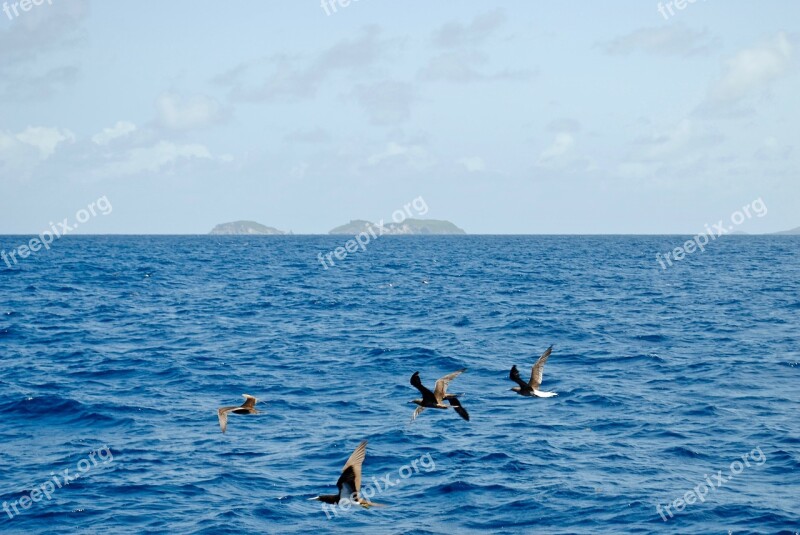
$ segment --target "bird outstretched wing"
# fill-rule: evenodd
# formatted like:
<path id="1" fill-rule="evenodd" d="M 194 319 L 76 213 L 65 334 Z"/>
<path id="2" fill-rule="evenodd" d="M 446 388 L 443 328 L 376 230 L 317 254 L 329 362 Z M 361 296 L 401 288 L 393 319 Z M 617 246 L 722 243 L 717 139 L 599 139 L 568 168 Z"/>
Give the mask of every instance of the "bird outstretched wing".
<path id="1" fill-rule="evenodd" d="M 242 395 L 245 399 L 246 400 L 241 407 L 244 408 L 254 408 L 257 401 L 257 398 L 254 397 L 247 394 L 242 394 Z"/>
<path id="2" fill-rule="evenodd" d="M 433 393 L 437 403 L 441 403 L 445 396 L 447 387 L 450 382 L 466 370 L 466 367 L 457 371 L 447 375 L 443 377 L 436 381 L 434 391 Z"/>
<path id="3" fill-rule="evenodd" d="M 410 384 L 419 390 L 423 397 L 423 403 L 436 404 L 437 402 L 433 392 L 432 392 L 422 384 L 421 380 L 419 376 L 419 372 L 417 370 L 412 376 L 410 380 Z"/>
<path id="4" fill-rule="evenodd" d="M 361 482 L 362 465 L 365 458 L 367 442 L 366 440 L 360 443 L 351 455 L 343 467 L 341 475 L 337 482 L 337 487 L 340 492 L 340 498 L 349 497 L 355 494 L 355 498 L 358 499 L 360 490 Z"/>
<path id="5" fill-rule="evenodd" d="M 218 409 L 218 418 L 220 426 L 222 433 L 225 433 L 227 428 L 227 413 L 237 407 L 222 407 Z"/>
<path id="6" fill-rule="evenodd" d="M 464 420 L 469 421 L 470 419 L 468 412 L 463 407 L 457 397 L 453 396 L 448 396 L 447 400 L 449 403 L 455 410 Z"/>
<path id="7" fill-rule="evenodd" d="M 543 376 L 543 369 L 546 362 L 552 352 L 552 344 L 539 358 L 532 368 L 531 378 L 529 382 L 529 386 L 534 389 L 538 389 L 542 382 Z"/>
<path id="8" fill-rule="evenodd" d="M 521 389 L 526 390 L 530 389 L 529 385 L 522 380 L 515 364 L 510 371 L 509 378 L 520 386 Z"/>

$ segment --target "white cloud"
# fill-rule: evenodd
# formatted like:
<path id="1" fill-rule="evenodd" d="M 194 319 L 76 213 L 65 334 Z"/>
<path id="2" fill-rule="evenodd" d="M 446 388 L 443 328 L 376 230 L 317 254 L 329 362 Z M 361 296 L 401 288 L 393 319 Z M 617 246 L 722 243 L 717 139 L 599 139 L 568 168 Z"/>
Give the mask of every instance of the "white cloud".
<path id="1" fill-rule="evenodd" d="M 13 133 L 0 131 L 0 169 L 2 169 L 4 175 L 21 175 L 23 169 L 27 169 L 34 165 L 39 159 L 35 149 L 30 146 L 21 143 Z"/>
<path id="2" fill-rule="evenodd" d="M 632 161 L 630 162 L 623 162 L 618 165 L 616 169 L 616 172 L 619 177 L 627 179 L 641 179 L 651 177 L 656 171 L 657 167 L 651 163 L 645 163 Z"/>
<path id="3" fill-rule="evenodd" d="M 390 80 L 385 80 L 368 85 L 360 84 L 355 87 L 352 94 L 367 113 L 372 124 L 379 125 L 397 124 L 409 118 L 411 114 L 411 104 L 417 99 L 414 87 L 409 83 Z"/>
<path id="4" fill-rule="evenodd" d="M 433 41 L 437 46 L 447 48 L 469 45 L 473 45 L 481 42 L 494 33 L 505 24 L 506 20 L 504 13 L 500 8 L 482 15 L 478 16 L 468 25 L 457 22 L 451 22 L 446 24 L 437 30 L 433 36 Z"/>
<path id="5" fill-rule="evenodd" d="M 79 56 L 71 53 L 86 40 L 86 23 L 89 14 L 90 0 L 71 0 L 67 2 L 49 2 L 48 6 L 33 9 L 29 14 L 18 10 L 20 16 L 9 22 L 13 14 L 10 8 L 17 9 L 22 2 L 2 2 L 2 6 L 10 11 L 0 15 L 4 22 L 0 30 L 0 93 L 5 104 L 38 101 L 55 96 L 78 80 L 81 69 L 80 64 L 73 61 Z"/>
<path id="6" fill-rule="evenodd" d="M 560 119 L 555 119 L 549 122 L 547 126 L 547 131 L 551 133 L 559 133 L 564 132 L 572 134 L 580 133 L 582 127 L 581 123 L 574 119 L 570 118 L 558 118 Z"/>
<path id="7" fill-rule="evenodd" d="M 707 53 L 711 48 L 714 42 L 707 31 L 698 32 L 681 25 L 643 28 L 599 45 L 610 55 L 629 55 L 637 51 L 662 56 L 681 56 L 685 57 Z"/>
<path id="8" fill-rule="evenodd" d="M 74 143 L 76 139 L 74 134 L 70 130 L 51 127 L 29 127 L 25 130 L 15 135 L 16 139 L 23 143 L 31 146 L 37 149 L 42 160 L 49 158 L 60 144 L 66 142 Z"/>
<path id="9" fill-rule="evenodd" d="M 93 142 L 98 145 L 108 145 L 112 140 L 124 137 L 136 130 L 136 125 L 130 122 L 124 121 L 119 121 L 112 127 L 103 129 L 100 133 L 96 134 L 91 138 Z"/>
<path id="10" fill-rule="evenodd" d="M 52 127 L 29 127 L 23 131 L 16 133 L 8 131 L 0 131 L 0 174 L 0 183 L 5 179 L 23 180 L 31 177 L 37 167 L 51 157 L 59 145 L 66 142 L 75 143 L 75 135 L 69 130 Z"/>
<path id="11" fill-rule="evenodd" d="M 18 152 L 20 148 L 25 148 L 14 133 L 0 131 L 0 155 L 3 155 L 8 158 L 12 153 Z M 25 149 L 30 151 L 30 146 Z"/>
<path id="12" fill-rule="evenodd" d="M 314 144 L 327 142 L 331 140 L 330 134 L 325 130 L 319 127 L 309 130 L 296 130 L 284 136 L 284 142 L 295 144 Z"/>
<path id="13" fill-rule="evenodd" d="M 639 139 L 636 143 L 643 148 L 639 152 L 642 160 L 659 160 L 679 158 L 683 156 L 693 156 L 697 152 L 703 152 L 722 141 L 722 136 L 710 127 L 701 128 L 702 124 L 688 119 L 684 119 L 671 128 L 652 132 L 649 136 Z"/>
<path id="14" fill-rule="evenodd" d="M 164 93 L 157 99 L 156 104 L 161 125 L 171 130 L 185 130 L 205 127 L 221 121 L 224 116 L 222 106 L 214 98 L 200 95 L 185 98 L 174 93 Z"/>
<path id="15" fill-rule="evenodd" d="M 342 73 L 358 79 L 367 71 L 389 59 L 391 51 L 397 47 L 400 41 L 396 39 L 382 39 L 379 26 L 371 25 L 365 27 L 358 35 L 341 40 L 310 57 L 305 54 L 277 54 L 269 58 L 240 64 L 212 78 L 212 82 L 216 85 L 230 88 L 232 99 L 255 102 L 282 99 L 294 100 L 313 98 L 331 77 L 338 73 Z"/>
<path id="16" fill-rule="evenodd" d="M 513 71 L 508 69 L 489 73 L 478 67 L 485 67 L 488 63 L 488 59 L 483 53 L 473 50 L 454 50 L 432 57 L 427 64 L 418 71 L 417 77 L 424 81 L 442 81 L 465 84 L 474 82 L 489 81 L 521 81 L 529 79 L 536 75 L 536 71 L 528 70 Z"/>
<path id="17" fill-rule="evenodd" d="M 576 150 L 577 142 L 576 137 L 572 132 L 566 131 L 556 132 L 552 142 L 539 155 L 534 165 L 538 168 L 561 172 L 564 176 L 578 174 L 593 173 L 600 168 L 592 157 L 586 155 L 580 150 Z M 575 125 L 569 125 L 572 130 Z"/>
<path id="18" fill-rule="evenodd" d="M 637 179 L 660 177 L 677 177 L 696 176 L 703 171 L 713 152 L 711 151 L 725 140 L 724 136 L 712 126 L 707 123 L 684 119 L 676 123 L 663 127 L 654 128 L 651 132 L 634 140 L 631 153 L 616 166 L 616 174 L 622 178 Z"/>
<path id="19" fill-rule="evenodd" d="M 386 159 L 406 154 L 410 149 L 395 142 L 389 142 L 385 151 L 374 155 L 370 156 L 367 161 L 370 165 L 375 165 Z"/>
<path id="20" fill-rule="evenodd" d="M 204 160 L 214 160 L 223 162 L 230 161 L 228 157 L 215 158 L 206 146 L 199 144 L 178 144 L 163 140 L 152 146 L 132 148 L 119 161 L 111 162 L 95 173 L 101 177 L 114 176 L 122 176 L 143 173 L 152 173 L 160 171 L 169 166 L 175 165 L 181 162 L 195 159 Z"/>
<path id="21" fill-rule="evenodd" d="M 292 167 L 290 171 L 290 175 L 295 178 L 302 178 L 306 176 L 307 171 L 309 168 L 309 164 L 305 162 L 300 162 L 300 163 Z"/>
<path id="22" fill-rule="evenodd" d="M 794 148 L 790 145 L 782 143 L 774 136 L 768 136 L 763 140 L 761 144 L 756 150 L 754 155 L 756 159 L 763 161 L 775 161 L 788 160 L 792 155 Z"/>
<path id="23" fill-rule="evenodd" d="M 657 159 L 672 155 L 686 149 L 695 135 L 695 126 L 691 121 L 684 119 L 673 128 L 669 130 L 652 134 L 650 138 L 640 142 L 646 147 L 642 155 L 647 159 Z"/>
<path id="24" fill-rule="evenodd" d="M 537 69 L 512 70 L 507 68 L 497 71 L 490 65 L 489 56 L 480 50 L 490 36 L 496 35 L 506 22 L 506 16 L 503 10 L 499 8 L 476 17 L 468 24 L 457 22 L 448 22 L 433 33 L 432 41 L 442 52 L 430 58 L 427 63 L 418 70 L 417 75 L 418 80 L 434 82 L 445 82 L 463 84 L 490 81 L 520 81 L 529 79 L 537 74 Z"/>
<path id="25" fill-rule="evenodd" d="M 553 143 L 540 154 L 538 161 L 541 164 L 555 160 L 568 153 L 573 148 L 575 141 L 573 135 L 567 132 L 561 132 L 556 135 Z"/>
<path id="26" fill-rule="evenodd" d="M 713 100 L 726 102 L 736 100 L 766 88 L 769 84 L 787 72 L 790 68 L 793 52 L 793 47 L 785 33 L 780 33 L 772 39 L 747 49 L 743 49 L 727 62 L 727 69 L 721 80 L 712 88 L 711 95 Z"/>
<path id="27" fill-rule="evenodd" d="M 16 142 L 13 136 L 0 131 L 0 153 L 8 151 L 12 149 Z"/>
<path id="28" fill-rule="evenodd" d="M 386 150 L 368 157 L 367 161 L 368 165 L 373 166 L 393 160 L 402 160 L 412 167 L 419 169 L 432 165 L 434 163 L 433 159 L 425 149 L 418 145 L 404 145 L 394 142 L 389 142 L 386 147 Z"/>
<path id="29" fill-rule="evenodd" d="M 485 170 L 485 162 L 481 157 L 473 156 L 459 159 L 456 163 L 462 165 L 469 173 L 478 172 Z"/>

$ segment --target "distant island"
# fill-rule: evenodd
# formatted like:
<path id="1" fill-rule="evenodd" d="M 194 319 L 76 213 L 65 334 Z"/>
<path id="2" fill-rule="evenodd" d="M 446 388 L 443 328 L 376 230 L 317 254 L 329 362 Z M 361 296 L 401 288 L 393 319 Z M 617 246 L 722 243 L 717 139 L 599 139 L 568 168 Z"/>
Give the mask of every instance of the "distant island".
<path id="1" fill-rule="evenodd" d="M 390 222 L 384 224 L 382 235 L 466 235 L 465 231 L 449 221 L 441 220 L 408 218 L 400 223 Z M 272 227 L 266 226 L 254 221 L 242 220 L 215 225 L 209 234 L 214 235 L 262 235 L 262 236 L 291 234 Z M 333 235 L 356 235 L 362 232 L 369 232 L 370 228 L 375 233 L 380 232 L 378 225 L 367 220 L 351 220 L 349 223 L 332 229 L 328 234 Z"/>
<path id="2" fill-rule="evenodd" d="M 253 221 L 236 221 L 217 225 L 210 232 L 211 235 L 283 235 L 287 233 L 271 227 L 269 227 Z"/>
<path id="3" fill-rule="evenodd" d="M 466 235 L 465 231 L 449 221 L 444 220 L 407 218 L 400 223 L 390 222 L 384 224 L 383 235 Z M 291 231 L 287 232 L 252 221 L 246 220 L 240 220 L 216 225 L 208 234 L 213 235 L 261 235 L 265 236 L 292 235 Z M 328 235 L 356 235 L 362 232 L 378 232 L 378 224 L 365 220 L 352 220 L 348 223 L 337 227 L 329 231 Z M 796 236 L 800 235 L 800 226 L 794 229 L 760 235 L 777 235 Z M 734 236 L 750 236 L 746 232 L 735 230 L 726 234 Z"/>
<path id="4" fill-rule="evenodd" d="M 792 236 L 800 235 L 800 226 L 791 230 L 775 232 L 763 234 L 750 234 L 746 232 L 736 230 L 723 233 L 723 235 L 730 236 L 749 236 L 747 237 L 756 236 L 775 236 L 779 235 Z"/>
<path id="5" fill-rule="evenodd" d="M 429 219 L 417 219 L 409 218 L 399 223 L 392 222 L 384 224 L 382 235 L 464 235 L 466 232 L 449 221 Z M 378 232 L 378 225 L 374 223 L 364 220 L 351 220 L 348 224 L 342 225 L 331 230 L 328 234 L 335 235 L 355 235 L 362 232 L 367 232 L 371 227 L 374 232 Z"/>

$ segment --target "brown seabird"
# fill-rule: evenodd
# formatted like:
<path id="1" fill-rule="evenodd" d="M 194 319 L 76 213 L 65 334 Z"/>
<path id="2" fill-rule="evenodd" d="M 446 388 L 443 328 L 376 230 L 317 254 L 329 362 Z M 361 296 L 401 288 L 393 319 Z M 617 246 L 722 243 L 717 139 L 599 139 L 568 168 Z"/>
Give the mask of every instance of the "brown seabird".
<path id="1" fill-rule="evenodd" d="M 519 386 L 511 389 L 521 395 L 532 397 L 541 397 L 546 398 L 556 396 L 556 392 L 545 392 L 539 390 L 543 377 L 543 368 L 552 351 L 552 344 L 539 358 L 532 368 L 530 381 L 526 383 L 522 380 L 516 365 L 512 366 L 509 377 L 512 381 L 516 382 Z"/>
<path id="2" fill-rule="evenodd" d="M 255 407 L 257 400 L 256 398 L 247 394 L 242 394 L 246 401 L 240 406 L 236 406 L 222 407 L 218 409 L 218 417 L 220 426 L 223 433 L 226 433 L 227 423 L 227 417 L 228 413 L 239 414 L 257 414 L 260 412 Z"/>
<path id="3" fill-rule="evenodd" d="M 342 500 L 350 500 L 366 508 L 383 505 L 371 502 L 360 496 L 362 473 L 362 466 L 366 453 L 367 440 L 364 440 L 358 445 L 345 464 L 343 468 L 340 476 L 336 483 L 338 490 L 338 494 L 320 495 L 309 499 L 324 502 L 322 503 L 338 505 Z"/>
<path id="4" fill-rule="evenodd" d="M 422 399 L 415 399 L 410 401 L 418 405 L 412 416 L 412 422 L 426 408 L 446 409 L 453 408 L 464 420 L 469 421 L 469 415 L 458 400 L 456 395 L 446 393 L 447 385 L 455 378 L 466 370 L 466 367 L 443 377 L 436 381 L 433 393 L 423 385 L 419 376 L 419 371 L 415 372 L 410 379 L 410 383 L 420 391 L 422 395 Z M 449 405 L 442 404 L 444 400 L 448 401 Z"/>

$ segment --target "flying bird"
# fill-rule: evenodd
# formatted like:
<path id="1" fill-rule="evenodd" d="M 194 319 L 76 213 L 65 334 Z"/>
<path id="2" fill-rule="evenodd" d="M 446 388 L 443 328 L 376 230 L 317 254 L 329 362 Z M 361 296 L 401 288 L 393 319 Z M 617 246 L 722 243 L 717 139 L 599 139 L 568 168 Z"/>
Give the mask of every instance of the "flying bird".
<path id="1" fill-rule="evenodd" d="M 218 418 L 222 433 L 226 433 L 228 413 L 239 414 L 259 414 L 260 411 L 254 408 L 257 401 L 256 398 L 247 394 L 242 394 L 246 401 L 240 406 L 236 406 L 222 407 L 218 409 Z"/>
<path id="2" fill-rule="evenodd" d="M 466 367 L 443 377 L 436 381 L 433 393 L 423 385 L 419 376 L 419 371 L 415 372 L 410 379 L 410 383 L 422 393 L 422 399 L 415 399 L 410 401 L 418 405 L 412 416 L 412 421 L 427 408 L 445 409 L 452 408 L 465 420 L 469 422 L 469 415 L 461 404 L 456 395 L 446 393 L 447 386 L 455 378 L 466 370 Z M 442 404 L 444 400 L 448 401 L 449 405 Z"/>
<path id="3" fill-rule="evenodd" d="M 358 504 L 366 508 L 373 506 L 381 506 L 382 504 L 374 503 L 360 496 L 361 483 L 362 477 L 362 465 L 364 461 L 366 453 L 367 440 L 364 440 L 358 445 L 345 464 L 336 485 L 338 489 L 338 494 L 320 495 L 309 499 L 323 502 L 327 504 L 339 504 L 342 500 L 349 499 Z"/>
<path id="4" fill-rule="evenodd" d="M 548 398 L 558 395 L 554 392 L 546 392 L 539 390 L 543 377 L 543 369 L 546 362 L 552 352 L 552 344 L 539 358 L 532 368 L 530 381 L 526 383 L 522 380 L 516 365 L 513 366 L 508 377 L 515 382 L 520 386 L 510 389 L 523 396 Z"/>

